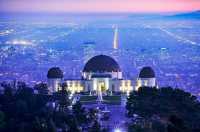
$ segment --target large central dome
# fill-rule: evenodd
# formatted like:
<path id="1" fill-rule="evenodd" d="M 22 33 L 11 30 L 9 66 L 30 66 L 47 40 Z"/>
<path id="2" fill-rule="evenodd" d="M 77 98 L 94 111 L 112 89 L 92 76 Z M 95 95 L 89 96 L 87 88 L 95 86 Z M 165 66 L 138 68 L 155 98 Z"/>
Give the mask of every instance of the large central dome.
<path id="1" fill-rule="evenodd" d="M 108 56 L 104 55 L 100 55 L 96 56 L 90 59 L 86 64 L 83 70 L 83 72 L 120 72 L 121 70 L 117 62 L 112 58 Z"/>

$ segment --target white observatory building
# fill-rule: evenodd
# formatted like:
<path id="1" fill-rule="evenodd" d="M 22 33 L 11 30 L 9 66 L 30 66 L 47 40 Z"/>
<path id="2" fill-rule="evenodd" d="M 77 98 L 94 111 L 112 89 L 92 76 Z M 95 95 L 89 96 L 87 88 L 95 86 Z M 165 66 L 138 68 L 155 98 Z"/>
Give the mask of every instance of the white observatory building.
<path id="1" fill-rule="evenodd" d="M 61 69 L 58 67 L 53 67 L 51 68 L 50 68 L 47 74 L 48 82 L 48 88 L 50 93 L 53 93 L 58 91 L 60 87 L 60 85 L 62 82 L 63 77 L 63 73 Z"/>
<path id="2" fill-rule="evenodd" d="M 67 86 L 68 90 L 72 93 L 81 92 L 90 92 L 90 94 L 97 94 L 97 91 L 101 90 L 102 94 L 107 94 L 109 91 L 112 95 L 112 92 L 119 92 L 128 93 L 133 90 L 132 81 L 130 80 L 124 80 L 122 77 L 122 73 L 121 69 L 116 61 L 112 58 L 108 56 L 104 55 L 99 55 L 92 57 L 86 64 L 83 69 L 82 74 L 82 79 L 65 79 L 62 81 L 63 76 L 63 72 L 58 67 L 54 67 L 49 70 L 47 75 L 48 79 L 48 86 L 51 93 L 58 91 L 61 82 L 63 82 L 67 84 Z"/>
<path id="3" fill-rule="evenodd" d="M 144 87 L 156 87 L 157 83 L 156 85 L 156 80 L 155 73 L 152 68 L 147 66 L 148 67 L 143 67 L 141 70 L 137 79 L 136 88 L 137 91 L 139 89 L 137 88 Z"/>

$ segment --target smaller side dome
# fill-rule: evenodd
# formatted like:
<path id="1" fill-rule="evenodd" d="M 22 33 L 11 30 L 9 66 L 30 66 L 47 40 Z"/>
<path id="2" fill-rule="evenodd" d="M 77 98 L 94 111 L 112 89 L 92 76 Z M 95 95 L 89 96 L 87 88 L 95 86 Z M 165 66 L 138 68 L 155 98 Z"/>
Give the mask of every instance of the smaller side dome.
<path id="1" fill-rule="evenodd" d="M 50 68 L 47 74 L 47 78 L 63 78 L 63 74 L 62 70 L 58 67 L 54 67 Z"/>
<path id="2" fill-rule="evenodd" d="M 140 70 L 139 78 L 155 78 L 155 74 L 152 68 L 150 67 L 143 67 L 141 71 Z"/>

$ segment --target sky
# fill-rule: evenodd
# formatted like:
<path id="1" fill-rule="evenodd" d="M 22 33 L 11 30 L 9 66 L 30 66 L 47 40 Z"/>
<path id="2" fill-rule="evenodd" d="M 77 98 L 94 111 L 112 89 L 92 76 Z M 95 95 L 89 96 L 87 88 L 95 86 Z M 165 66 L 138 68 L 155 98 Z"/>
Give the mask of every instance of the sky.
<path id="1" fill-rule="evenodd" d="M 0 0 L 0 12 L 71 12 L 78 13 L 82 12 L 82 13 L 86 12 L 98 13 L 109 12 L 113 13 L 118 12 L 122 13 L 125 12 L 144 13 L 161 12 L 182 12 L 189 11 L 200 10 L 200 0 Z"/>

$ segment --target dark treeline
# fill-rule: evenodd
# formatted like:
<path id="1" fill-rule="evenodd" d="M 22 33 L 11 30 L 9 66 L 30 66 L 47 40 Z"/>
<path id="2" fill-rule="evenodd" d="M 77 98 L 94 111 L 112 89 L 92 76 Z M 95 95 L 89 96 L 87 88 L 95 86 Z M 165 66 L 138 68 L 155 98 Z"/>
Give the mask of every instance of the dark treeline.
<path id="1" fill-rule="evenodd" d="M 24 82 L 18 82 L 16 86 L 12 84 L 3 82 L 5 83 L 1 83 L 1 87 L 4 89 L 0 96 L 0 131 L 3 132 L 58 132 L 56 131 L 65 132 L 78 132 L 82 131 L 86 129 L 91 132 L 102 131 L 97 120 L 94 110 L 85 110 L 85 109 L 80 102 L 78 102 L 72 106 L 70 110 L 71 101 L 68 97 L 68 93 L 66 89 L 66 85 L 62 85 L 62 90 L 52 95 L 47 94 L 48 92 L 47 85 L 44 83 L 38 84 L 33 88 L 28 87 Z M 38 90 L 38 94 L 34 94 L 34 90 Z"/>
<path id="2" fill-rule="evenodd" d="M 128 116 L 133 119 L 133 123 L 130 124 L 129 129 L 130 132 L 186 132 L 200 132 L 200 103 L 195 96 L 194 96 L 189 93 L 179 89 L 174 89 L 169 87 L 157 89 L 155 88 L 142 87 L 144 88 L 141 88 L 137 91 L 133 91 L 130 95 L 127 102 L 127 106 L 126 107 L 128 112 Z"/>
<path id="3" fill-rule="evenodd" d="M 52 95 L 49 95 L 47 85 L 44 83 L 37 84 L 34 88 L 30 88 L 24 82 L 18 82 L 16 86 L 10 83 L 1 83 L 1 87 L 4 89 L 0 96 L 0 131 L 5 132 L 58 132 L 56 131 L 65 132 L 82 132 L 80 131 L 97 132 L 108 131 L 100 126 L 95 109 L 85 109 L 79 101 L 75 104 L 71 106 L 71 101 L 69 98 L 66 84 L 61 85 L 61 90 Z M 131 132 L 200 132 L 200 104 L 196 97 L 185 91 L 178 89 L 174 89 L 169 87 L 157 89 L 156 88 L 142 87 L 137 91 L 133 91 L 127 99 L 126 110 L 127 108 L 127 114 L 132 120 L 129 124 L 128 130 Z M 37 89 L 37 94 L 33 91 Z"/>

